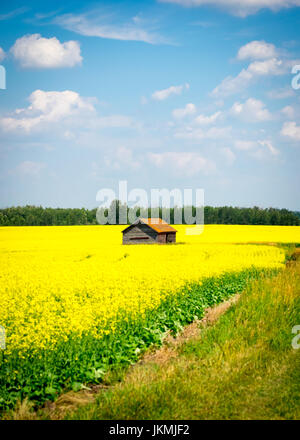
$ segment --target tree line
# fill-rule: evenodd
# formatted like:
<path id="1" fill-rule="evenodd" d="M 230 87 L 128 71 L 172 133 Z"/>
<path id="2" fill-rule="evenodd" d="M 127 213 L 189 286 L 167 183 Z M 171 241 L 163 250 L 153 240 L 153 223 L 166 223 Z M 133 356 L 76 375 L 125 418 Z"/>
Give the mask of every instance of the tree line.
<path id="1" fill-rule="evenodd" d="M 83 208 L 79 209 L 69 208 L 44 208 L 40 206 L 33 206 L 27 205 L 0 209 L 0 226 L 44 226 L 59 225 L 63 226 L 68 225 L 94 225 L 98 224 L 96 215 L 97 209 L 87 209 Z M 264 209 L 257 207 L 248 208 L 232 207 L 230 206 L 218 207 L 204 206 L 204 220 L 205 224 L 224 224 L 259 225 L 300 225 L 300 213 L 291 211 L 284 209 L 268 208 Z M 122 207 L 124 213 L 124 206 L 117 200 L 112 202 L 109 208 L 102 208 L 102 215 L 111 217 L 113 212 L 117 225 L 120 219 L 119 214 Z M 178 219 L 178 213 L 181 214 L 183 224 L 184 223 L 183 208 L 174 207 L 169 210 L 169 219 L 170 224 L 174 224 L 174 220 Z M 136 216 L 151 217 L 151 212 L 150 208 L 136 208 Z M 160 206 L 158 214 L 159 218 L 165 218 L 166 209 Z M 190 207 L 192 215 L 196 216 L 196 207 Z M 127 221 L 121 223 L 130 223 L 127 215 Z M 126 206 L 127 214 L 129 208 Z"/>

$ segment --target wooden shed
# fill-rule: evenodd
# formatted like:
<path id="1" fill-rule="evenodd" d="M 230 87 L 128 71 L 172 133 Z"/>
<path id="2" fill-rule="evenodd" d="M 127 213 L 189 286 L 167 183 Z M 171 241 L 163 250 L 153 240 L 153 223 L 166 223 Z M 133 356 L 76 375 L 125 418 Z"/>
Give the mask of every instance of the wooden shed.
<path id="1" fill-rule="evenodd" d="M 163 220 L 159 218 L 141 218 L 126 228 L 122 231 L 123 235 L 123 244 L 147 244 L 160 243 L 158 244 L 175 243 L 176 241 L 176 230 Z"/>

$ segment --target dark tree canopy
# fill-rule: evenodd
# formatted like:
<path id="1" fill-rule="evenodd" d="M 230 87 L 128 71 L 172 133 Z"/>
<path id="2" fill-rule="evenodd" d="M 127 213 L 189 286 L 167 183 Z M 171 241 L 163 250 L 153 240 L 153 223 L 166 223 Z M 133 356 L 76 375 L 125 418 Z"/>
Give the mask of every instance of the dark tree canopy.
<path id="1" fill-rule="evenodd" d="M 0 209 L 0 226 L 39 226 L 62 225 L 93 225 L 97 224 L 96 212 L 97 208 L 89 210 L 84 208 L 79 209 L 63 208 L 46 208 L 28 205 L 23 207 L 12 207 Z M 226 206 L 222 207 L 215 207 L 205 206 L 204 211 L 204 218 L 205 224 L 219 224 L 264 225 L 300 225 L 300 212 L 292 212 L 286 209 L 281 209 L 271 208 L 263 209 L 258 207 L 248 208 L 230 207 Z M 174 225 L 174 215 L 176 219 L 179 213 L 182 218 L 182 208 L 175 207 L 170 209 L 170 223 Z M 122 203 L 116 200 L 111 203 L 111 208 L 116 208 L 116 222 L 119 223 L 119 209 Z M 137 214 L 146 217 L 151 217 L 150 209 L 144 208 L 139 208 Z M 164 219 L 164 209 L 159 207 L 159 217 Z M 110 215 L 110 209 L 103 209 L 104 215 Z M 196 212 L 196 208 L 192 206 L 192 212 L 194 216 Z"/>

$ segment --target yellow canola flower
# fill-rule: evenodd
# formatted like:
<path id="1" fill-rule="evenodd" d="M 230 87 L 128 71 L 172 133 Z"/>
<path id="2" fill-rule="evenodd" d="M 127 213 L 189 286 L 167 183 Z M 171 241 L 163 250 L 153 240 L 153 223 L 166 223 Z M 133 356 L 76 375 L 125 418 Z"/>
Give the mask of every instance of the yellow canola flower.
<path id="1" fill-rule="evenodd" d="M 275 246 L 250 245 L 244 246 L 233 243 L 262 242 L 300 242 L 300 227 L 238 226 L 206 226 L 202 235 L 185 235 L 186 225 L 175 226 L 178 231 L 176 245 L 122 245 L 122 226 L 17 227 L 0 227 L 0 324 L 6 328 L 7 355 L 15 348 L 21 353 L 31 349 L 36 350 L 55 345 L 58 340 L 67 340 L 71 334 L 80 335 L 89 332 L 97 338 L 114 331 L 117 321 L 143 315 L 147 310 L 156 308 L 168 295 L 172 295 L 190 281 L 199 281 L 203 278 L 241 270 L 254 266 L 260 268 L 277 268 L 283 266 L 284 252 Z"/>

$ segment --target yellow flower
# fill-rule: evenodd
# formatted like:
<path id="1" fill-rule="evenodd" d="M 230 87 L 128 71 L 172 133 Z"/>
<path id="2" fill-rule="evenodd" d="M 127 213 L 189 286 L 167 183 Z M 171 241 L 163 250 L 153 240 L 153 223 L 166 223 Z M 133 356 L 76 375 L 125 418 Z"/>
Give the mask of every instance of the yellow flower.
<path id="1" fill-rule="evenodd" d="M 121 230 L 125 227 L 119 226 L 26 227 L 0 227 L 0 265 L 1 269 L 0 284 L 0 324 L 6 328 L 7 355 L 15 348 L 25 355 L 28 350 L 38 350 L 44 347 L 54 347 L 58 340 L 68 340 L 69 336 L 90 333 L 97 339 L 114 331 L 118 321 L 144 315 L 146 311 L 157 308 L 161 301 L 172 295 L 190 281 L 200 282 L 203 278 L 241 270 L 254 266 L 260 268 L 278 268 L 284 264 L 284 252 L 275 246 L 250 245 L 242 246 L 233 243 L 264 242 L 300 242 L 300 228 L 275 226 L 206 226 L 203 235 L 185 235 L 186 226 L 176 226 L 178 245 L 139 245 L 123 246 Z M 125 251 L 129 256 L 123 258 Z"/>

